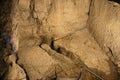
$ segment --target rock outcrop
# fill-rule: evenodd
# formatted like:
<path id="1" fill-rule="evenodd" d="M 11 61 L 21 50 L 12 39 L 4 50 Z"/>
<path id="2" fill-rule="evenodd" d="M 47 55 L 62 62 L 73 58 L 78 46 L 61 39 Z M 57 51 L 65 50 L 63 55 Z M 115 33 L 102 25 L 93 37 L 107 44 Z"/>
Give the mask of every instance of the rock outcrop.
<path id="1" fill-rule="evenodd" d="M 119 1 L 109 0 L 1 0 L 0 7 L 1 11 L 0 12 L 0 24 L 1 28 L 0 33 L 0 79 L 3 80 L 120 80 L 119 76 L 120 72 L 119 70 L 120 66 L 120 41 L 119 43 L 120 37 L 119 35 L 120 31 L 119 24 L 120 26 L 120 18 L 119 14 L 120 10 L 120 6 Z"/>

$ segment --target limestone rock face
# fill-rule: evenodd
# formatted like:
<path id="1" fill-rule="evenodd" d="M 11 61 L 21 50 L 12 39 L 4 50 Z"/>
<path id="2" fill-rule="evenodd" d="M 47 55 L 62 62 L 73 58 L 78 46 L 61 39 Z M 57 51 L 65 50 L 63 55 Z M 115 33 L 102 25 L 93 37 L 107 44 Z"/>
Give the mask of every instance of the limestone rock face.
<path id="1" fill-rule="evenodd" d="M 91 4 L 90 11 L 90 16 L 88 21 L 89 23 L 89 29 L 92 34 L 92 36 L 93 34 L 95 39 L 101 47 L 105 52 L 111 51 L 112 57 L 113 59 L 114 57 L 113 61 L 119 66 L 120 66 L 120 49 L 119 51 L 120 45 L 120 35 L 119 37 L 120 31 L 119 32 L 120 26 L 119 28 L 120 24 L 120 14 L 119 16 L 120 10 L 120 5 L 117 3 L 104 0 L 99 1 L 97 0 L 93 0 Z"/>
<path id="2" fill-rule="evenodd" d="M 26 75 L 23 69 L 17 64 L 16 64 L 15 60 L 16 61 L 15 55 L 11 55 L 6 59 L 7 61 L 7 62 L 9 65 L 7 73 L 5 74 L 6 76 L 5 75 L 4 80 L 26 80 Z"/>
<path id="3" fill-rule="evenodd" d="M 39 9 L 39 7 L 37 5 L 39 5 L 39 2 L 37 2 L 35 9 L 36 7 L 36 13 L 38 9 L 38 12 L 38 14 L 41 9 L 42 11 L 47 13 L 47 15 L 44 19 L 43 17 L 43 23 L 42 21 L 43 25 L 41 27 L 42 32 L 48 34 L 50 34 L 48 35 L 55 38 L 59 38 L 64 36 L 70 33 L 72 33 L 82 28 L 86 27 L 86 22 L 88 18 L 88 15 L 90 0 L 65 0 L 67 1 L 63 0 L 53 0 L 54 1 L 53 3 L 52 0 L 51 0 L 51 3 L 50 2 L 48 6 L 47 5 L 48 9 L 47 7 L 46 11 L 43 10 L 45 9 L 43 8 Z M 45 3 L 42 3 L 43 7 L 48 4 L 48 2 L 46 2 L 42 1 Z M 39 16 L 41 15 L 38 15 L 39 20 L 40 19 Z"/>
<path id="4" fill-rule="evenodd" d="M 119 37 L 120 31 L 120 18 L 119 14 L 120 10 L 120 6 L 119 1 L 111 0 L 1 0 L 0 5 L 0 27 L 1 25 L 0 35 L 0 80 L 119 80 L 120 70 L 120 53 L 120 41 L 119 43 L 120 35 Z"/>
<path id="5" fill-rule="evenodd" d="M 33 47 L 28 47 L 21 49 L 20 49 L 18 53 L 21 53 L 19 54 L 18 55 L 18 60 L 19 58 L 18 63 L 20 65 L 25 69 L 28 76 L 31 80 L 32 80 L 36 79 L 34 80 L 41 79 L 48 76 L 47 74 L 51 74 L 50 75 L 54 73 L 53 69 L 54 70 L 55 69 L 54 66 L 56 63 L 54 60 L 53 61 L 51 57 L 49 57 L 49 56 L 45 51 L 40 48 L 36 46 L 31 46 Z M 52 73 L 49 73 L 50 72 Z"/>

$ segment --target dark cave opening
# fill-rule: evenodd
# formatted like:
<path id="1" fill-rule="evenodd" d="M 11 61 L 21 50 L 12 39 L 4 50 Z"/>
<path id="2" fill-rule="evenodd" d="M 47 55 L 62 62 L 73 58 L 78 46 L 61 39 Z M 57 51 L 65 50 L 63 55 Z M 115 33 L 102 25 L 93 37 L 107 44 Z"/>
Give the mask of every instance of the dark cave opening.
<path id="1" fill-rule="evenodd" d="M 112 1 L 120 4 L 120 0 L 110 0 L 108 1 Z"/>

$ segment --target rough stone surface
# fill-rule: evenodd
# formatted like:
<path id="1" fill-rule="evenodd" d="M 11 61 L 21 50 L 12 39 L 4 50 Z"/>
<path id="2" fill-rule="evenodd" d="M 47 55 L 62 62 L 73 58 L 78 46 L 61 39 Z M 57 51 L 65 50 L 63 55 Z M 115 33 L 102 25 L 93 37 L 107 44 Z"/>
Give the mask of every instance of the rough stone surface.
<path id="1" fill-rule="evenodd" d="M 114 62 L 119 66 L 120 66 L 119 62 L 120 57 L 119 53 L 120 55 L 120 49 L 119 51 L 120 45 L 120 35 L 119 37 L 120 31 L 119 32 L 120 26 L 119 28 L 120 24 L 120 14 L 119 16 L 120 12 L 120 5 L 117 3 L 113 2 L 113 3 L 109 1 L 103 0 L 99 1 L 97 0 L 93 0 L 91 4 L 90 11 L 90 16 L 88 21 L 89 23 L 89 29 L 92 34 L 93 35 L 95 39 L 104 51 L 109 52 L 107 51 L 111 51 L 112 57 Z M 93 15 L 95 16 L 92 16 Z"/>
<path id="2" fill-rule="evenodd" d="M 36 79 L 35 80 L 43 78 L 45 76 L 47 77 L 48 75 L 46 74 L 50 74 L 55 72 L 51 72 L 54 70 L 55 60 L 54 62 L 50 56 L 49 58 L 49 56 L 45 51 L 40 48 L 36 46 L 31 46 L 33 47 L 27 47 L 19 50 L 18 55 L 17 53 L 18 57 L 18 64 L 22 66 L 25 70 L 28 76 L 31 80 L 32 80 Z"/>
<path id="3" fill-rule="evenodd" d="M 12 55 L 11 55 L 7 58 L 6 59 L 7 63 L 9 64 L 7 74 L 6 72 L 4 80 L 26 80 L 26 75 L 23 69 L 17 64 L 16 63 L 16 58 L 14 54 Z"/>
<path id="4" fill-rule="evenodd" d="M 111 67 L 115 69 L 115 67 L 113 67 L 113 64 L 109 63 L 109 59 L 108 58 L 102 50 L 101 52 L 101 50 L 92 37 L 89 35 L 87 34 L 90 34 L 87 29 L 83 29 L 85 30 L 78 31 L 72 34 L 70 34 L 70 35 L 58 40 L 55 40 L 54 45 L 55 45 L 55 49 L 59 49 L 62 54 L 68 56 L 66 57 L 71 57 L 71 55 L 72 54 L 73 55 L 77 55 L 87 66 L 91 68 L 96 69 L 97 72 L 96 73 L 104 72 L 102 73 L 105 73 L 101 75 L 107 78 L 112 79 L 113 77 L 113 80 L 117 79 L 116 72 L 117 73 L 114 69 L 112 72 Z M 67 51 L 68 53 L 65 53 L 65 49 Z M 111 76 L 112 73 L 116 74 Z M 74 61 L 74 58 L 73 60 L 74 62 L 77 62 L 76 60 Z M 71 52 L 71 54 L 70 54 L 69 52 Z M 114 78 L 115 76 L 116 78 Z"/>
<path id="5" fill-rule="evenodd" d="M 120 15 L 119 17 L 120 9 L 120 3 L 115 0 L 1 0 L 0 3 L 0 27 L 1 25 L 0 34 L 0 80 L 119 80 L 120 70 L 120 49 L 119 51 L 120 45 L 120 35 L 119 37 L 120 31 Z"/>

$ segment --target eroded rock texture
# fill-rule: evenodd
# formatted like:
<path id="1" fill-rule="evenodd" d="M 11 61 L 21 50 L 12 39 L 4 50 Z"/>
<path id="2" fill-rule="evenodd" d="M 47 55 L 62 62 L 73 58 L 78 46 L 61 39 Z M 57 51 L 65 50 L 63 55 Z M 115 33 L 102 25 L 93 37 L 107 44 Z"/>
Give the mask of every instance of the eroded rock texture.
<path id="1" fill-rule="evenodd" d="M 120 31 L 120 26 L 119 28 L 120 22 L 120 16 L 119 14 L 120 10 L 120 6 L 119 1 L 115 0 L 1 0 L 0 5 L 0 45 L 1 43 L 0 50 L 0 80 L 118 80 L 120 79 L 119 75 L 120 73 L 119 69 L 120 67 L 120 36 L 119 37 Z"/>

